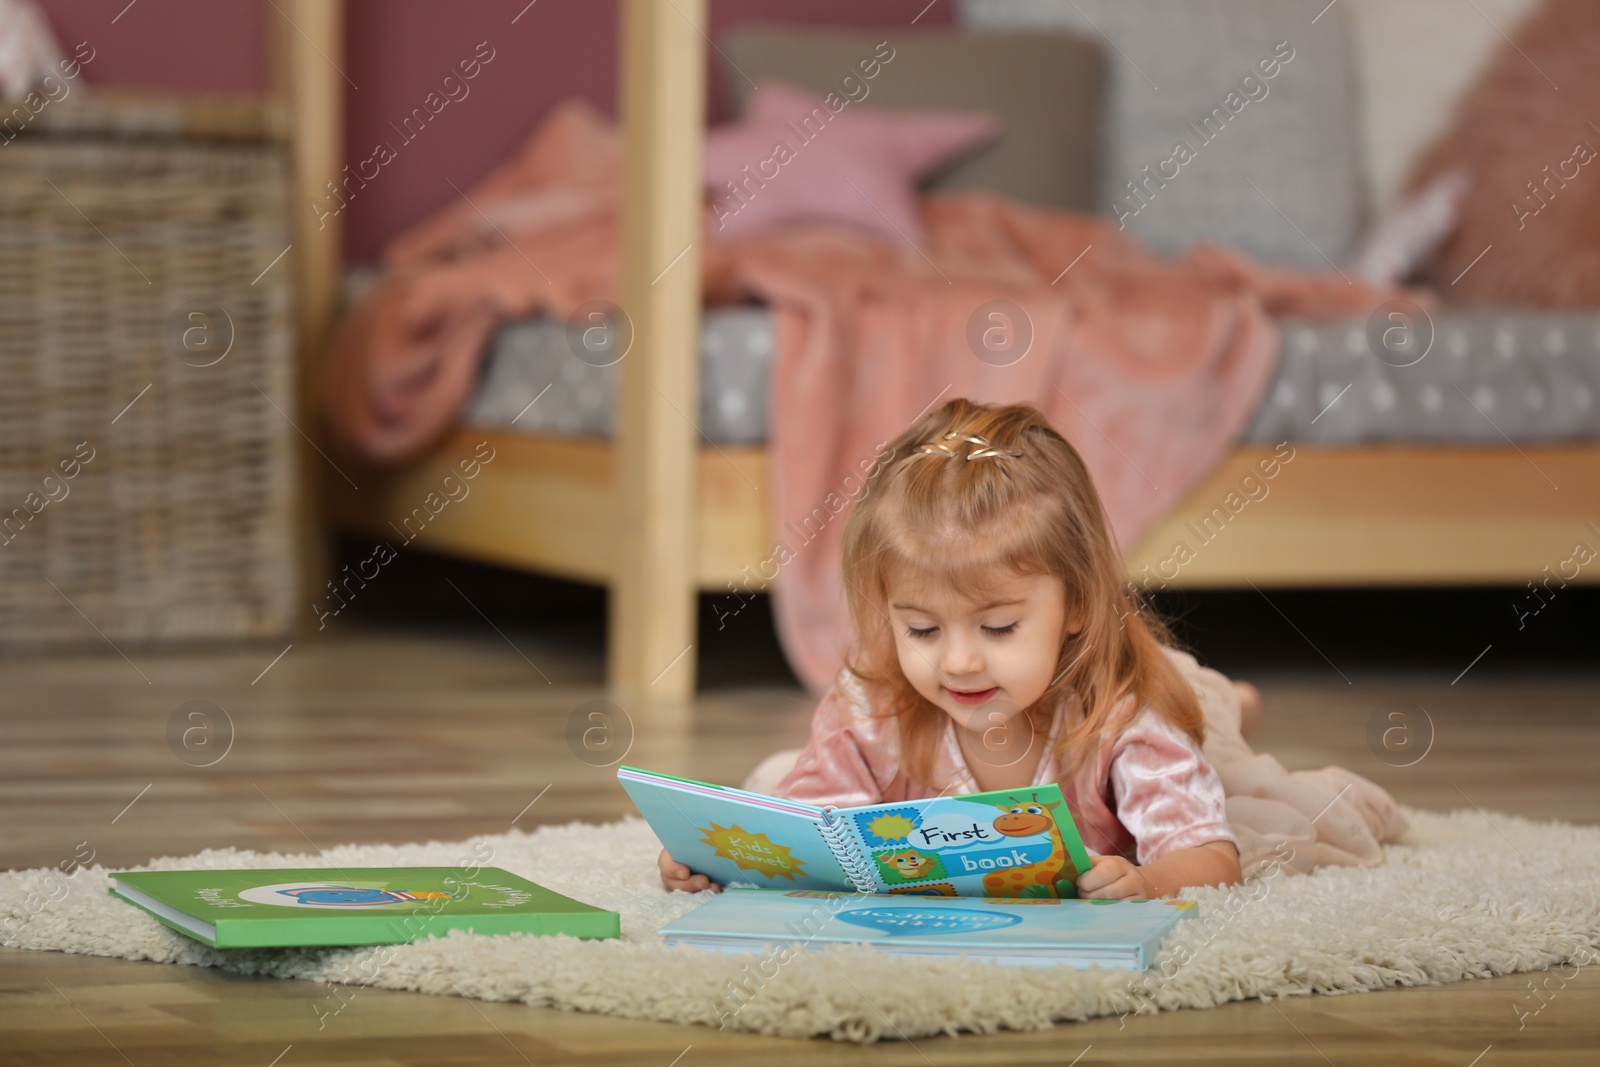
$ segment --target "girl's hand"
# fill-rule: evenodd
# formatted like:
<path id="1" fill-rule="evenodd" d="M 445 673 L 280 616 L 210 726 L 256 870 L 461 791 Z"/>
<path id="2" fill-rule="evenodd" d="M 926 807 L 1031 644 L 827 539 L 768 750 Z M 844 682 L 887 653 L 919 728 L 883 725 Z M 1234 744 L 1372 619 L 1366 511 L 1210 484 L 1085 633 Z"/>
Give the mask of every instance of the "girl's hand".
<path id="1" fill-rule="evenodd" d="M 664 887 L 670 891 L 696 892 L 711 889 L 720 892 L 722 887 L 705 876 L 692 873 L 687 866 L 677 862 L 663 849 L 658 858 L 658 865 Z"/>
<path id="2" fill-rule="evenodd" d="M 1176 849 L 1143 866 L 1135 865 L 1123 857 L 1114 855 L 1092 856 L 1093 866 L 1079 877 L 1076 883 L 1081 896 L 1093 899 L 1156 899 L 1173 895 L 1187 887 L 1232 885 L 1242 881 L 1237 849 L 1231 841 L 1211 841 L 1198 846 Z"/>
<path id="3" fill-rule="evenodd" d="M 1118 855 L 1092 855 L 1092 868 L 1080 875 L 1076 882 L 1080 897 L 1091 899 L 1152 899 L 1158 895 L 1140 867 Z"/>

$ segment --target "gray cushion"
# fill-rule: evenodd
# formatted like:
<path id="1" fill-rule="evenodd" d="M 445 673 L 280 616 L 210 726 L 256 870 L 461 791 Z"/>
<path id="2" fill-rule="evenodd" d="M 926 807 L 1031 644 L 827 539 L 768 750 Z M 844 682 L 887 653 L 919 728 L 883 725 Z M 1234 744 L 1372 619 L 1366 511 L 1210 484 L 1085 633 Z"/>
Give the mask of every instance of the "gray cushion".
<path id="1" fill-rule="evenodd" d="M 732 113 L 741 115 L 753 81 L 779 80 L 821 94 L 836 90 L 866 106 L 889 109 L 972 110 L 993 114 L 1002 128 L 998 139 L 935 174 L 925 186 L 940 191 L 975 190 L 996 192 L 1043 207 L 1092 212 L 1096 203 L 1096 149 L 1106 60 L 1098 40 L 1059 32 L 978 34 L 935 30 L 816 30 L 785 26 L 746 25 L 729 31 L 721 40 L 722 73 Z M 894 51 L 888 61 L 878 64 L 874 78 L 862 79 L 860 62 L 873 59 L 878 43 L 886 41 Z M 856 81 L 840 90 L 847 76 Z"/>
<path id="2" fill-rule="evenodd" d="M 962 0 L 960 15 L 968 25 L 991 29 L 1048 28 L 1100 34 L 1109 43 L 1108 108 L 1103 122 L 1099 206 L 1110 215 L 1124 204 L 1125 224 L 1159 251 L 1172 255 L 1197 240 L 1219 241 L 1272 262 L 1323 268 L 1342 262 L 1362 223 L 1352 48 L 1342 8 L 1315 0 Z M 1266 80 L 1257 64 L 1273 58 L 1274 46 L 1286 40 L 1294 55 Z M 1180 140 L 1193 150 L 1193 160 L 1166 165 Z M 1195 129 L 1218 108 L 1221 114 L 1201 136 Z M 1130 181 L 1147 188 L 1143 204 L 1129 192 Z"/>

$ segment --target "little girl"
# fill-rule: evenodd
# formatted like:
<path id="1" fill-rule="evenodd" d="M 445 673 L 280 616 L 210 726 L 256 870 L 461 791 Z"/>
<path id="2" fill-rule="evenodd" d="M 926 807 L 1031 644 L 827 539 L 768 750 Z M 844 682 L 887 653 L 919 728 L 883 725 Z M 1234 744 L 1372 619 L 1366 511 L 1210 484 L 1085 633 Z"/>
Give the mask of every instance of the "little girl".
<path id="1" fill-rule="evenodd" d="M 1129 589 L 1097 491 L 1078 454 L 1031 405 L 991 406 L 955 399 L 904 433 L 845 526 L 843 572 L 858 644 L 814 716 L 810 742 L 771 793 L 816 804 L 863 805 L 1058 783 L 1094 862 L 1076 881 L 1080 896 L 1101 899 L 1162 897 L 1188 886 L 1233 884 L 1241 878 L 1240 852 L 1219 776 L 1200 750 L 1211 709 L 1231 700 L 1232 723 L 1220 727 L 1241 745 L 1257 779 L 1270 780 L 1241 739 L 1240 720 L 1257 711 L 1253 687 L 1233 685 L 1167 645 L 1169 634 Z M 666 888 L 692 891 L 716 887 L 663 852 L 658 861 Z M 1284 836 L 1315 845 L 1316 830 L 1294 811 Z M 1381 808 L 1387 796 L 1356 776 L 1343 772 L 1329 783 L 1360 782 L 1367 800 Z M 1387 831 L 1404 829 L 1391 810 Z M 1377 862 L 1370 855 L 1336 862 Z"/>

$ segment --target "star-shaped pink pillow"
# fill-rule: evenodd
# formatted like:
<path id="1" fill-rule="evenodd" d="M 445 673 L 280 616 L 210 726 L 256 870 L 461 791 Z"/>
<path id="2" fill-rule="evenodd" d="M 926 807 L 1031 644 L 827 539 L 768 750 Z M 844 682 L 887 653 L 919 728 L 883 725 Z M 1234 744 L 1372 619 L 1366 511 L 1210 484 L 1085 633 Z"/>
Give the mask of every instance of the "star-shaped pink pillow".
<path id="1" fill-rule="evenodd" d="M 996 135 L 998 126 L 990 115 L 975 112 L 893 111 L 863 107 L 834 92 L 824 99 L 782 83 L 762 83 L 751 94 L 744 120 L 708 132 L 705 149 L 705 178 L 714 219 L 713 232 L 725 237 L 743 236 L 780 223 L 803 219 L 839 221 L 921 245 L 924 235 L 916 200 L 916 180 L 939 164 Z"/>

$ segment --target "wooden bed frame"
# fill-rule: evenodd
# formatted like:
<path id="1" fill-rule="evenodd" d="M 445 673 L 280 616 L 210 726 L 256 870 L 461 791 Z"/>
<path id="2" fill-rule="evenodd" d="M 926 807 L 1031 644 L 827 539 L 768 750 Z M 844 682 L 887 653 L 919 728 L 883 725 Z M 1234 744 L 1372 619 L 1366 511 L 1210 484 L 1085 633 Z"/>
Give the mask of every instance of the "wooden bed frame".
<path id="1" fill-rule="evenodd" d="M 703 130 L 705 0 L 623 0 L 622 103 L 626 150 L 622 303 L 634 319 L 635 343 L 622 368 L 618 433 L 613 443 L 462 426 L 429 457 L 398 470 L 362 475 L 357 493 L 336 478 L 322 478 L 324 505 L 336 527 L 364 535 L 387 538 L 457 464 L 487 441 L 496 457 L 472 487 L 471 504 L 445 510 L 426 530 L 428 549 L 605 585 L 611 592 L 609 678 L 614 694 L 632 700 L 681 700 L 694 692 L 695 597 L 739 583 L 773 548 L 765 449 L 745 446 L 701 447 L 697 429 L 682 413 L 698 411 L 700 158 Z M 1230 514 L 1223 503 L 1270 448 L 1241 445 L 1126 557 L 1130 578 L 1151 588 L 1508 585 L 1544 580 L 1583 538 L 1600 545 L 1600 495 L 1600 444 L 1516 445 L 1296 447 L 1295 455 L 1268 484 L 1269 494 Z M 303 106 L 338 109 L 341 84 L 324 77 L 321 99 Z M 297 168 L 305 202 L 318 196 L 320 174 Z M 1577 581 L 1600 581 L 1600 566 L 1581 570 Z M 327 55 L 338 55 L 337 40 L 322 40 Z"/>

